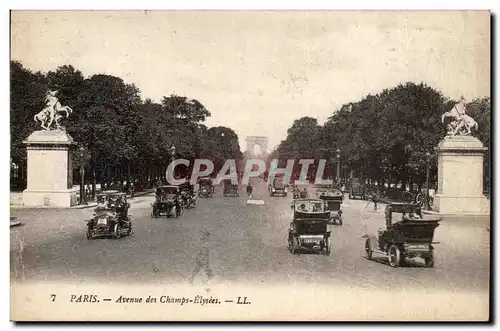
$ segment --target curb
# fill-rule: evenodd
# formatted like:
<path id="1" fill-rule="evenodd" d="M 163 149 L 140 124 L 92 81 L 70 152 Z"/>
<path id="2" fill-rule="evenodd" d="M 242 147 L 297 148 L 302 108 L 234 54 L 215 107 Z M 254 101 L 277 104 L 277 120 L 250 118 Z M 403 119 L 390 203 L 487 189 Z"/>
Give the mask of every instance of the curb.
<path id="1" fill-rule="evenodd" d="M 97 203 L 93 202 L 86 205 L 78 205 L 70 207 L 72 209 L 82 209 L 93 208 L 97 207 Z M 135 194 L 133 198 L 138 197 L 154 192 L 151 190 L 149 191 L 145 191 Z"/>
<path id="2" fill-rule="evenodd" d="M 93 204 L 82 205 L 78 205 L 70 207 L 70 209 L 82 209 L 93 208 L 97 207 L 97 203 L 91 203 Z"/>

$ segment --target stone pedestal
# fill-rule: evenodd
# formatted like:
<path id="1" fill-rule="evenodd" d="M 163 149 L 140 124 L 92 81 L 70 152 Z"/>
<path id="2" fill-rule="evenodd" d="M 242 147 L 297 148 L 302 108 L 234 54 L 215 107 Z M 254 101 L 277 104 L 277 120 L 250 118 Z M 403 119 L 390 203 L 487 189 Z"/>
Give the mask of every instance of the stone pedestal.
<path id="1" fill-rule="evenodd" d="M 78 189 L 73 189 L 71 148 L 73 144 L 73 140 L 68 134 L 63 131 L 57 130 L 51 131 L 34 131 L 24 142 L 27 146 L 27 189 L 23 191 L 23 203 L 25 206 L 40 207 L 50 207 L 61 208 L 70 207 L 77 204 L 77 193 Z"/>
<path id="2" fill-rule="evenodd" d="M 483 194 L 483 156 L 486 149 L 478 139 L 471 136 L 454 136 L 448 137 L 441 141 L 436 149 L 438 154 L 438 191 L 434 198 L 434 204 L 436 211 L 441 214 L 464 215 L 489 215 L 490 211 L 490 202 Z"/>

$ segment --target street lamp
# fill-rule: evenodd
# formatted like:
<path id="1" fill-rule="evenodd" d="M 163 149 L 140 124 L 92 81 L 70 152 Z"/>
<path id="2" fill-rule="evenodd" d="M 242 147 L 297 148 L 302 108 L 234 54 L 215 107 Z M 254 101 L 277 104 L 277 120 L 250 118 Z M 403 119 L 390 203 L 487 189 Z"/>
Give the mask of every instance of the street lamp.
<path id="1" fill-rule="evenodd" d="M 169 150 L 171 153 L 172 162 L 174 162 L 175 158 L 176 147 L 173 144 Z M 174 172 L 175 166 L 172 170 L 172 175 L 175 179 L 175 170 Z"/>
<path id="2" fill-rule="evenodd" d="M 82 145 L 79 149 L 80 163 L 80 177 L 81 175 L 80 182 L 80 205 L 85 205 L 86 203 L 84 185 L 84 170 L 85 172 L 84 165 L 85 149 Z"/>
<path id="3" fill-rule="evenodd" d="M 430 165 L 430 161 L 431 155 L 428 151 L 426 154 L 426 167 L 427 165 L 426 172 L 426 206 L 429 211 L 430 209 L 430 202 L 429 191 L 430 193 L 429 187 L 429 183 Z"/>
<path id="4" fill-rule="evenodd" d="M 337 164 L 337 177 L 336 175 L 337 179 L 337 183 L 339 183 L 340 179 L 340 153 L 341 153 L 340 149 L 338 149 L 336 150 Z"/>
<path id="5" fill-rule="evenodd" d="M 171 154 L 172 158 L 172 160 L 175 160 L 175 156 L 176 148 L 173 144 L 170 149 Z"/>

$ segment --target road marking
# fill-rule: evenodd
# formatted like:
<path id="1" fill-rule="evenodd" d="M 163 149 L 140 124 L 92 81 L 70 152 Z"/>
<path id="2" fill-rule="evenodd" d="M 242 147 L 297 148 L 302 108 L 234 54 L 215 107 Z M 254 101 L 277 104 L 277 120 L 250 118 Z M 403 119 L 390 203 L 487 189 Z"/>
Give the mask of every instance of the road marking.
<path id="1" fill-rule="evenodd" d="M 264 200 L 247 200 L 247 204 L 265 205 L 263 204 L 265 204 Z"/>

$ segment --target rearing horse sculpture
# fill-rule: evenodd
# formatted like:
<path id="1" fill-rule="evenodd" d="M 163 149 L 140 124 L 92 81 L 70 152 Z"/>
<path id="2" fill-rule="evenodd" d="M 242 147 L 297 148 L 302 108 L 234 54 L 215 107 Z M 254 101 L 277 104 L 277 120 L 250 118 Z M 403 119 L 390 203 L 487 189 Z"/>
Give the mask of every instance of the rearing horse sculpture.
<path id="1" fill-rule="evenodd" d="M 444 119 L 451 116 L 454 120 L 450 125 L 448 135 L 454 136 L 459 135 L 463 136 L 467 135 L 471 135 L 471 129 L 473 128 L 478 129 L 478 124 L 473 118 L 466 114 L 466 108 L 464 103 L 465 102 L 461 101 L 453 107 L 450 111 L 444 113 L 441 118 L 441 119 L 444 124 Z"/>
<path id="2" fill-rule="evenodd" d="M 46 104 L 45 108 L 34 116 L 34 122 L 40 122 L 42 128 L 46 130 L 50 130 L 53 123 L 56 127 L 55 129 L 61 130 L 64 129 L 60 124 L 60 120 L 64 117 L 62 113 L 66 114 L 67 119 L 72 112 L 72 110 L 70 107 L 61 105 L 57 97 L 56 98 L 57 91 L 48 91 L 45 98 Z"/>

